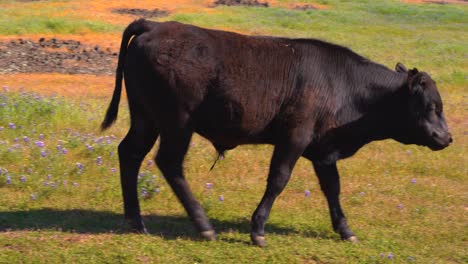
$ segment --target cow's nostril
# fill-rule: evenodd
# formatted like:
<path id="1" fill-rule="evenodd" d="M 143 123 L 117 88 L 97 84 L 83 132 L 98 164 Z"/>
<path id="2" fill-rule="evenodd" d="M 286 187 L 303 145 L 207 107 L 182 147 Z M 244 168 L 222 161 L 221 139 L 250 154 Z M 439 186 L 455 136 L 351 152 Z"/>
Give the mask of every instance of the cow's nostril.
<path id="1" fill-rule="evenodd" d="M 449 143 L 452 143 L 453 142 L 453 138 L 451 136 L 449 139 Z"/>

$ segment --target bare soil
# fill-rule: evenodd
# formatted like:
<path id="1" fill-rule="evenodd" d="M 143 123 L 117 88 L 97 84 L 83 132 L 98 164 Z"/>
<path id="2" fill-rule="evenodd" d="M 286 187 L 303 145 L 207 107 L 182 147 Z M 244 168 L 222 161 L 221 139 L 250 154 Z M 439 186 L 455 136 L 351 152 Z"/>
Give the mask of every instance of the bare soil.
<path id="1" fill-rule="evenodd" d="M 118 9 L 113 9 L 112 12 L 120 14 L 136 16 L 138 17 L 145 18 L 164 17 L 169 15 L 169 12 L 165 10 L 159 9 L 158 8 L 151 10 L 147 9 L 135 8 L 116 8 Z"/>
<path id="2" fill-rule="evenodd" d="M 116 60 L 118 55 L 118 51 L 113 51 L 109 48 L 103 48 L 98 45 L 91 46 L 82 44 L 80 41 L 72 40 L 64 40 L 53 38 L 49 39 L 41 38 L 38 41 L 21 39 L 11 40 L 8 42 L 0 42 L 0 74 L 15 73 L 29 73 L 40 72 L 49 73 L 54 72 L 68 74 L 84 74 L 107 75 L 112 75 L 115 70 Z"/>
<path id="3" fill-rule="evenodd" d="M 303 11 L 310 10 L 317 10 L 318 8 L 310 4 L 298 4 L 300 5 L 296 5 L 292 8 L 295 10 L 299 10 Z"/>
<path id="4" fill-rule="evenodd" d="M 267 2 L 260 2 L 257 0 L 217 0 L 212 4 L 215 6 L 223 5 L 230 6 L 252 6 L 269 7 L 269 3 Z"/>

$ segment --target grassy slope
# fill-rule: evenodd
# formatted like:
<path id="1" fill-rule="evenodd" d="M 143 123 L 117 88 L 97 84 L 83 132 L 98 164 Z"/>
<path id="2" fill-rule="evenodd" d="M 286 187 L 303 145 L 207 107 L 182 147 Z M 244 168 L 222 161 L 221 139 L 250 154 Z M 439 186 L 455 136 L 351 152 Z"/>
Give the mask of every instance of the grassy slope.
<path id="1" fill-rule="evenodd" d="M 401 145 L 389 141 L 370 144 L 351 159 L 340 162 L 343 189 L 342 200 L 351 225 L 362 241 L 356 245 L 342 243 L 331 230 L 326 205 L 308 162 L 300 159 L 290 183 L 275 205 L 267 227 L 269 248 L 263 249 L 248 246 L 249 219 L 263 192 L 271 150 L 270 146 L 243 146 L 233 151 L 208 174 L 215 153 L 205 140 L 195 136 L 186 164 L 187 177 L 220 234 L 219 241 L 212 243 L 194 241 L 195 233 L 178 202 L 154 165 L 148 165 L 149 155 L 143 166 L 141 185 L 151 192 L 158 188 L 161 192 L 141 201 L 151 236 L 129 235 L 121 225 L 121 201 L 118 175 L 110 169 L 119 167 L 114 153 L 118 142 L 126 132 L 128 117 L 123 103 L 119 122 L 105 135 L 117 137 L 101 140 L 97 128 L 108 101 L 99 99 L 71 100 L 40 98 L 34 95 L 1 92 L 0 125 L 5 128 L 0 133 L 0 167 L 10 172 L 0 175 L 0 229 L 9 231 L 0 233 L 0 263 L 27 262 L 110 262 L 212 263 L 267 262 L 334 262 L 386 262 L 389 251 L 395 256 L 393 262 L 408 262 L 408 256 L 420 263 L 466 262 L 466 147 L 466 111 L 463 104 L 466 93 L 468 66 L 466 60 L 468 38 L 467 33 L 466 8 L 436 5 L 412 6 L 384 0 L 376 4 L 371 1 L 320 1 L 330 6 L 328 10 L 304 12 L 290 11 L 277 8 L 220 8 L 209 14 L 176 14 L 168 18 L 214 28 L 227 28 L 252 34 L 270 34 L 297 37 L 317 37 L 349 46 L 358 52 L 391 67 L 398 61 L 430 72 L 437 81 L 445 101 L 445 110 L 457 144 L 444 151 L 435 153 L 423 148 Z M 41 132 L 45 135 L 43 149 L 34 145 Z M 57 143 L 69 151 L 65 155 L 56 148 Z M 311 197 L 304 198 L 306 188 L 312 191 Z M 213 183 L 213 189 L 206 190 L 205 182 Z M 77 161 L 85 166 L 81 173 L 76 165 Z M 10 122 L 16 123 L 17 129 L 8 129 Z M 103 164 L 95 164 L 98 156 L 102 156 Z M 23 135 L 30 137 L 30 143 L 24 143 Z M 47 157 L 40 157 L 40 151 L 45 149 Z M 217 201 L 220 194 L 226 198 L 224 202 Z M 9 175 L 13 183 L 5 184 Z M 93 146 L 93 150 L 87 149 L 86 144 Z"/>
<path id="2" fill-rule="evenodd" d="M 50 1 L 42 1 L 26 3 L 20 3 L 13 1 L 0 1 L 0 35 L 46 34 L 84 34 L 94 32 L 100 33 L 109 32 L 117 32 L 121 30 L 118 26 L 94 19 L 83 19 L 82 15 L 76 15 L 76 11 L 81 6 L 72 2 Z"/>

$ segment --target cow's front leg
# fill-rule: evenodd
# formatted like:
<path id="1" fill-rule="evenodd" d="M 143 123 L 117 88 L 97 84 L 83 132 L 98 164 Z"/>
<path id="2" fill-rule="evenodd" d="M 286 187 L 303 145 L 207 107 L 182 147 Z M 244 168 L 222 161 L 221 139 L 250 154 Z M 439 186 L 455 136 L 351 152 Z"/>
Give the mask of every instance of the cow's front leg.
<path id="1" fill-rule="evenodd" d="M 299 142 L 290 142 L 277 145 L 275 147 L 271 162 L 266 191 L 260 203 L 252 217 L 252 224 L 251 239 L 254 244 L 262 247 L 266 245 L 264 234 L 264 228 L 274 202 L 277 197 L 283 190 L 289 181 L 292 170 L 297 160 L 301 155 L 304 149 L 305 141 L 303 145 Z"/>
<path id="2" fill-rule="evenodd" d="M 353 242 L 357 242 L 357 238 L 348 226 L 346 219 L 343 212 L 341 208 L 339 199 L 340 189 L 339 174 L 337 168 L 336 163 L 326 165 L 313 163 L 316 174 L 319 179 L 320 185 L 323 192 L 328 202 L 331 219 L 334 231 L 341 235 L 342 240 L 347 240 Z"/>

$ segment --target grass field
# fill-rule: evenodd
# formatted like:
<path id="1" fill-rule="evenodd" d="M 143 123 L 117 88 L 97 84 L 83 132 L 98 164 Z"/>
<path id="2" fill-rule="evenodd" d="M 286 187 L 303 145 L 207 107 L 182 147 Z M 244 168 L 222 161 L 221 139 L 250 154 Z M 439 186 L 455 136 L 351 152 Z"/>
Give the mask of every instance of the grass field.
<path id="1" fill-rule="evenodd" d="M 467 159 L 468 5 L 411 4 L 394 1 L 300 1 L 320 4 L 320 10 L 298 11 L 288 9 L 295 1 L 275 0 L 269 8 L 228 7 L 206 8 L 207 1 L 176 0 L 172 6 L 166 1 L 135 1 L 134 7 L 126 1 L 93 1 L 92 8 L 86 5 L 87 1 L 71 1 L 40 1 L 34 2 L 0 1 L 0 41 L 17 37 L 37 39 L 42 36 L 66 37 L 110 47 L 118 47 L 121 31 L 133 17 L 110 14 L 109 8 L 120 7 L 152 8 L 161 7 L 173 11 L 170 16 L 158 20 L 174 20 L 202 26 L 253 34 L 319 38 L 347 46 L 373 60 L 393 68 L 397 62 L 429 72 L 436 81 L 444 101 L 444 109 L 454 140 L 454 145 L 438 153 L 418 146 L 405 146 L 392 141 L 375 142 L 365 147 L 353 157 L 338 163 L 342 181 L 342 204 L 351 227 L 361 241 L 357 244 L 342 242 L 332 230 L 327 207 L 309 161 L 299 160 L 290 182 L 275 204 L 266 227 L 268 246 L 262 249 L 249 245 L 250 218 L 263 194 L 272 148 L 268 146 L 243 146 L 231 151 L 209 172 L 216 155 L 210 144 L 199 136 L 194 136 L 185 165 L 186 175 L 196 196 L 202 204 L 219 234 L 218 240 L 213 242 L 197 241 L 197 234 L 171 190 L 152 161 L 156 146 L 143 162 L 139 179 L 140 199 L 143 213 L 150 235 L 131 234 L 123 224 L 122 202 L 118 172 L 117 145 L 127 131 L 129 122 L 126 102 L 122 102 L 118 122 L 102 135 L 98 129 L 113 90 L 113 77 L 106 76 L 45 74 L 18 74 L 0 75 L 0 209 L 0 263 L 387 263 L 468 263 L 467 225 L 468 203 Z"/>

